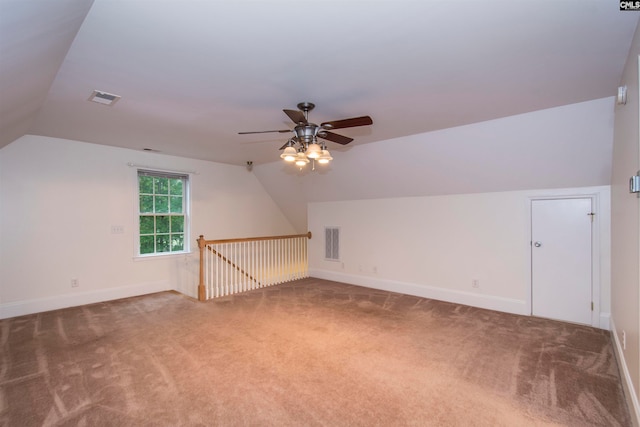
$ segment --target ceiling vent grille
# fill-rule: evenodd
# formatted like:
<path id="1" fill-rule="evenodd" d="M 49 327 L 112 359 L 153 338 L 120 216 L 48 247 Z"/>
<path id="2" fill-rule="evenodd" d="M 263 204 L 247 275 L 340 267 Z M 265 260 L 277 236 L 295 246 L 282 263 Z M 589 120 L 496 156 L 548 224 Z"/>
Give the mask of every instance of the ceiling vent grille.
<path id="1" fill-rule="evenodd" d="M 101 91 L 94 90 L 88 100 L 94 102 L 104 105 L 111 106 L 117 102 L 121 97 L 121 96 Z"/>

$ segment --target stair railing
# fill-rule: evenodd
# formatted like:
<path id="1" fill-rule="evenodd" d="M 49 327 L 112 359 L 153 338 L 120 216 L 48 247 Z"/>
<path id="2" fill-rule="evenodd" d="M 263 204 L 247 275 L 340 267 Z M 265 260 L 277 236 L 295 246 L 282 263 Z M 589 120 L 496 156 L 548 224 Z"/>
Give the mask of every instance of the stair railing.
<path id="1" fill-rule="evenodd" d="M 202 301 L 308 277 L 307 239 L 311 239 L 311 231 L 305 234 L 216 240 L 206 240 L 202 234 L 197 241 L 200 252 L 200 265 L 198 293 L 198 299 Z"/>

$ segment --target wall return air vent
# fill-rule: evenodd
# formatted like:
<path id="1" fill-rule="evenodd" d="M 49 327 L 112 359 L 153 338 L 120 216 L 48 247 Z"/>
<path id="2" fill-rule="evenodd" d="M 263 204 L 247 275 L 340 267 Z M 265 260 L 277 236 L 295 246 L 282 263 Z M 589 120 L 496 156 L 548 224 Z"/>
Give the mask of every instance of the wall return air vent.
<path id="1" fill-rule="evenodd" d="M 340 243 L 339 244 L 340 227 L 325 227 L 325 259 L 331 261 L 340 261 L 339 251 Z"/>
<path id="2" fill-rule="evenodd" d="M 117 102 L 121 97 L 121 96 L 97 90 L 94 90 L 88 100 L 94 102 L 104 105 L 111 106 Z"/>

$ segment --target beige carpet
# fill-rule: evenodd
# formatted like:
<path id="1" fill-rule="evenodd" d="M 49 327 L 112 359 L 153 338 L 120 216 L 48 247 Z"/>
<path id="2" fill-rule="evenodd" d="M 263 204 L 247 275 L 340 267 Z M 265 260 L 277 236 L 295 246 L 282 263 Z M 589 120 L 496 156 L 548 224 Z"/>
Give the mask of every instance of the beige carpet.
<path id="1" fill-rule="evenodd" d="M 169 292 L 15 318 L 1 321 L 0 426 L 491 426 L 630 426 L 609 332 L 552 321 L 507 314 L 314 279 L 307 279 L 202 304 Z"/>

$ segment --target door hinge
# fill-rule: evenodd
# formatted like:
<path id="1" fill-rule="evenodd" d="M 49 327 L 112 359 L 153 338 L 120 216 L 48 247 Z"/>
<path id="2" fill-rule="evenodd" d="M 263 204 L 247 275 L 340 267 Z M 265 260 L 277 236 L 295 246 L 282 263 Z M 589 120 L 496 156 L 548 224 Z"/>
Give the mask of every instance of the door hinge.
<path id="1" fill-rule="evenodd" d="M 594 309 L 594 304 L 595 303 L 591 302 L 591 311 L 595 310 Z"/>
<path id="2" fill-rule="evenodd" d="M 589 212 L 591 213 L 586 214 L 590 216 L 591 220 L 592 223 L 594 220 L 595 213 L 593 212 Z"/>

